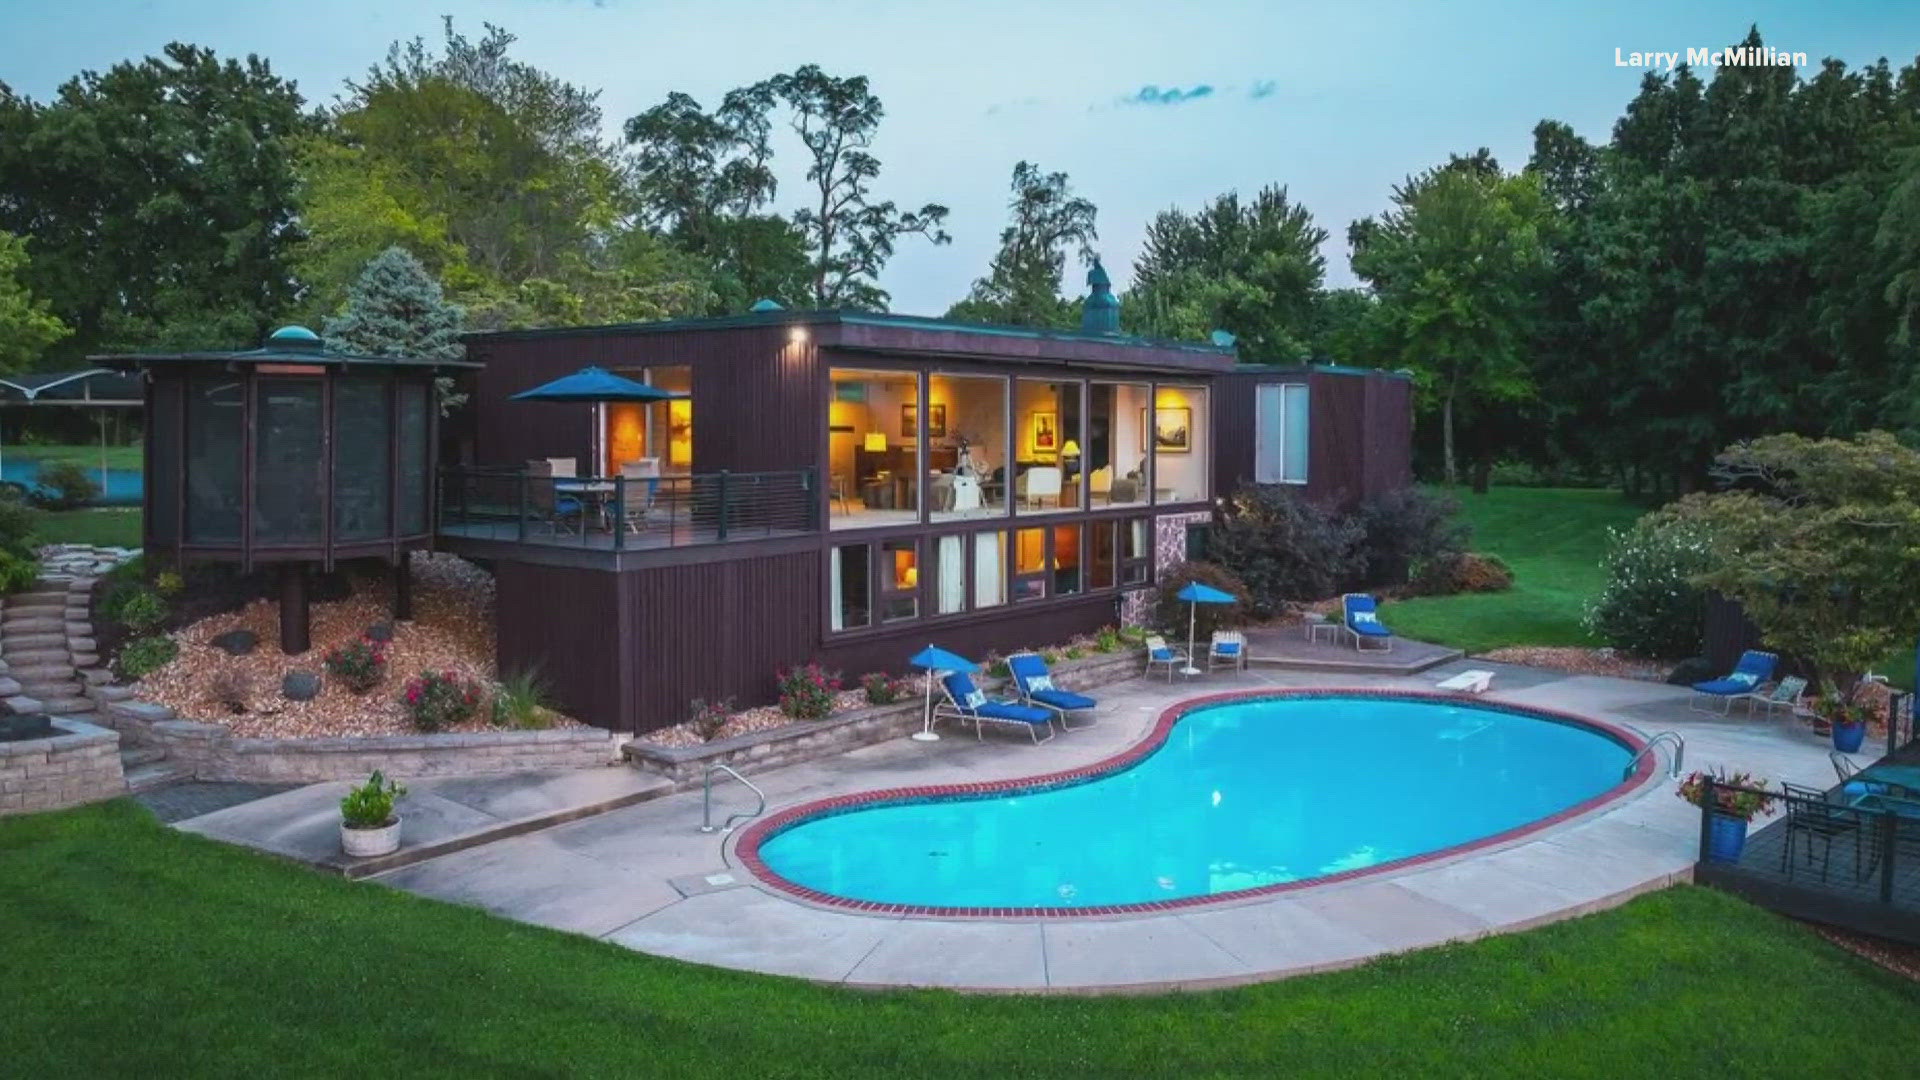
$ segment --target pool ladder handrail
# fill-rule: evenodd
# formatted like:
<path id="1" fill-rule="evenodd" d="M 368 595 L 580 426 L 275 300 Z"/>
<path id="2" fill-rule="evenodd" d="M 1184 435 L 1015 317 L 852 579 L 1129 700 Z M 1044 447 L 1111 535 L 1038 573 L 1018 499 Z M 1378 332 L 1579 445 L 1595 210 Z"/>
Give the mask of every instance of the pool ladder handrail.
<path id="1" fill-rule="evenodd" d="M 1673 745 L 1669 768 L 1668 779 L 1679 780 L 1684 765 L 1685 743 L 1684 737 L 1674 730 L 1666 730 L 1658 733 L 1649 739 L 1641 749 L 1635 753 L 1623 771 L 1623 779 L 1630 778 L 1634 773 L 1641 758 L 1653 753 L 1658 745 L 1663 741 L 1670 739 Z"/>
<path id="2" fill-rule="evenodd" d="M 726 773 L 754 792 L 759 803 L 753 810 L 737 812 L 727 818 L 719 828 L 722 833 L 730 833 L 736 821 L 750 819 L 764 812 L 767 800 L 764 792 L 733 768 L 724 764 L 712 764 L 706 769 L 703 784 L 703 820 L 700 830 L 703 834 L 717 831 L 711 820 L 711 797 L 715 773 Z"/>

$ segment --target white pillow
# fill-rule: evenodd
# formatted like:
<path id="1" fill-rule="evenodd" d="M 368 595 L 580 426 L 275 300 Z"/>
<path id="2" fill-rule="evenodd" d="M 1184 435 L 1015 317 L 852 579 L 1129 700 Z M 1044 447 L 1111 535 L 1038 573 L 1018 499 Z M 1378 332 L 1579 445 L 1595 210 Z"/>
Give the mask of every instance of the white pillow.
<path id="1" fill-rule="evenodd" d="M 1741 685 L 1750 687 L 1755 685 L 1759 681 L 1757 675 L 1749 672 L 1735 672 L 1730 677 L 1731 680 Z"/>
<path id="2" fill-rule="evenodd" d="M 1055 689 L 1053 682 L 1049 673 L 1031 677 L 1026 680 L 1029 691 L 1050 691 Z"/>
<path id="3" fill-rule="evenodd" d="M 1356 611 L 1352 613 L 1352 619 L 1355 623 L 1364 624 L 1377 624 L 1378 620 L 1377 613 L 1370 611 Z"/>
<path id="4" fill-rule="evenodd" d="M 965 696 L 964 705 L 970 709 L 977 709 L 988 701 L 984 691 L 975 688 Z"/>

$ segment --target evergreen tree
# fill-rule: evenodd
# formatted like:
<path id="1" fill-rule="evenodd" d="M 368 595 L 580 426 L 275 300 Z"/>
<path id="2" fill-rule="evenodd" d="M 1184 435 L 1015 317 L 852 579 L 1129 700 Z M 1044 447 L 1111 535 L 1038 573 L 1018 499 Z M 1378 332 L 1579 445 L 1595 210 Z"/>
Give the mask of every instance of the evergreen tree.
<path id="1" fill-rule="evenodd" d="M 362 355 L 451 360 L 464 358 L 465 348 L 460 339 L 465 323 L 465 310 L 445 300 L 439 283 L 407 249 L 394 245 L 371 260 L 350 289 L 348 300 L 340 315 L 326 320 L 323 336 L 332 350 Z M 452 393 L 453 379 L 444 376 L 437 380 L 442 416 L 464 402 L 465 395 Z"/>

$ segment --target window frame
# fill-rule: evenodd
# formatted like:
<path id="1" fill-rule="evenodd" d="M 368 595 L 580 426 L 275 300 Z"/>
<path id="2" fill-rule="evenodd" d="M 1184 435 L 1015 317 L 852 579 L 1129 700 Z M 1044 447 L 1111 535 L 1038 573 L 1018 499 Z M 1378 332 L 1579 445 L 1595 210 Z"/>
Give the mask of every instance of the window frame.
<path id="1" fill-rule="evenodd" d="M 1307 460 L 1302 466 L 1299 479 L 1288 479 L 1288 398 L 1291 391 L 1305 396 L 1307 402 L 1306 423 L 1309 439 L 1311 435 L 1311 387 L 1309 382 L 1270 382 L 1256 384 L 1254 399 L 1254 450 L 1253 475 L 1255 483 L 1303 486 L 1309 483 L 1311 459 L 1310 440 L 1308 444 Z M 1278 396 L 1276 414 L 1279 419 L 1278 430 L 1266 435 L 1261 397 L 1271 391 Z M 1271 472 L 1267 470 L 1268 461 L 1263 451 L 1270 447 L 1273 456 Z"/>

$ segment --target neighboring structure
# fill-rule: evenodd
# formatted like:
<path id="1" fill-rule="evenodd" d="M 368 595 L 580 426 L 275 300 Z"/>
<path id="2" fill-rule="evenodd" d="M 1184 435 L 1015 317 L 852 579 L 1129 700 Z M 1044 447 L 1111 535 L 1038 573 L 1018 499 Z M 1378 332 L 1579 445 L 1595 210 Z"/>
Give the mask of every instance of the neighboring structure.
<path id="1" fill-rule="evenodd" d="M 1237 364 L 1231 346 L 1175 344 L 1121 336 L 1106 274 L 1096 268 L 1083 331 L 1061 332 L 844 311 L 789 312 L 763 303 L 746 315 L 701 320 L 486 334 L 469 339 L 469 358 L 483 365 L 472 379 L 469 442 L 476 462 L 443 473 L 439 546 L 490 563 L 497 577 L 500 670 L 536 668 L 568 713 L 604 727 L 644 731 L 686 720 L 693 698 L 770 701 L 776 668 L 816 659 L 848 673 L 901 669 L 908 654 L 932 641 L 971 655 L 1051 643 L 1115 622 L 1167 562 L 1184 556 L 1188 528 L 1208 520 L 1214 500 L 1245 480 L 1299 485 L 1309 497 L 1343 503 L 1408 483 L 1411 406 L 1408 380 L 1385 372 Z M 509 401 L 512 394 L 592 364 L 685 396 L 651 405 L 531 405 Z"/>
<path id="2" fill-rule="evenodd" d="M 281 566 L 281 648 L 291 654 L 308 649 L 306 570 L 314 564 L 329 570 L 338 559 L 380 557 L 396 569 L 396 614 L 405 618 L 409 597 L 406 554 L 433 545 L 435 458 L 435 375 L 473 367 L 467 362 L 353 356 L 329 351 L 311 330 L 289 326 L 275 332 L 260 350 L 92 357 L 93 363 L 144 374 L 146 407 L 144 551 L 162 560 L 237 561 L 245 570 L 266 562 Z"/>

